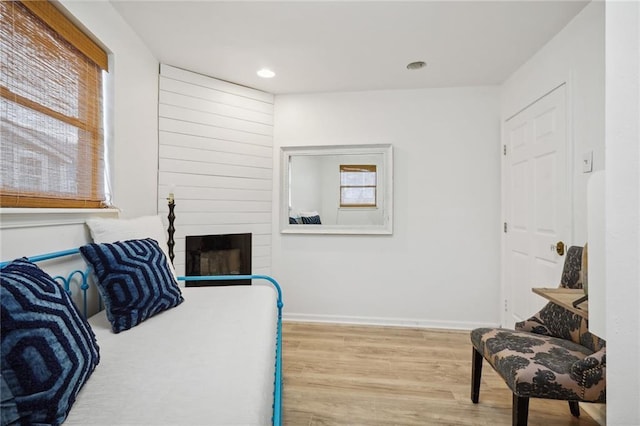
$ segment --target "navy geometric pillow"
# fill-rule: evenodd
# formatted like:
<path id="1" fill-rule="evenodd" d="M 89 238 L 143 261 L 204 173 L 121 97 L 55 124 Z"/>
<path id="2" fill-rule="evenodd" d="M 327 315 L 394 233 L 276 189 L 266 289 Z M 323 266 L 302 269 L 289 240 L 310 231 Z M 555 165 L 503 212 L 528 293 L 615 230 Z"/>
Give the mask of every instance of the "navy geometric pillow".
<path id="1" fill-rule="evenodd" d="M 301 216 L 302 224 L 321 224 L 320 216 L 319 215 L 316 215 L 312 216 Z"/>
<path id="2" fill-rule="evenodd" d="M 1 336 L 1 361 L 2 423 L 16 421 L 21 424 L 60 424 L 66 417 L 80 390 L 99 362 L 99 350 L 92 330 L 61 286 L 37 266 L 26 259 L 17 259 L 0 270 Z"/>
<path id="3" fill-rule="evenodd" d="M 0 407 L 1 425 L 4 426 L 15 424 L 19 424 L 20 418 L 21 417 L 16 404 L 15 398 L 4 378 L 0 374 Z"/>
<path id="4" fill-rule="evenodd" d="M 80 248 L 81 254 L 92 267 L 97 280 L 98 288 L 105 304 L 106 313 L 115 334 L 127 330 L 158 313 L 179 305 L 184 299 L 171 271 L 168 266 L 166 257 L 155 240 L 147 238 L 139 240 L 99 244 L 89 244 Z"/>

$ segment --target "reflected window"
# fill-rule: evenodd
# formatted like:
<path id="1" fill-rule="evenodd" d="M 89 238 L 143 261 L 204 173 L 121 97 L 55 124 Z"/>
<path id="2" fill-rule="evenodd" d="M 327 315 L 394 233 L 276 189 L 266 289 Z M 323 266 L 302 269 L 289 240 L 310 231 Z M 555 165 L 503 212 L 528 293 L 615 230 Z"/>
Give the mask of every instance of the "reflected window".
<path id="1" fill-rule="evenodd" d="M 340 164 L 340 207 L 377 207 L 377 165 L 348 165 Z"/>

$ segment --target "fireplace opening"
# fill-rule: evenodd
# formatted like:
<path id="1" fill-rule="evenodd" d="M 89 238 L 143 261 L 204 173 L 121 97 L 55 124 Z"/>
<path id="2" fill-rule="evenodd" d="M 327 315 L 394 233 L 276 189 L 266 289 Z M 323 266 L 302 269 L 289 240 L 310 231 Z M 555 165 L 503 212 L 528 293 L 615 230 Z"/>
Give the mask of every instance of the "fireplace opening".
<path id="1" fill-rule="evenodd" d="M 221 275 L 250 275 L 252 270 L 251 265 L 251 233 L 239 234 L 208 235 L 196 236 L 186 236 L 186 276 Z M 214 285 L 251 285 L 251 279 L 241 280 L 217 280 L 187 281 L 185 285 L 191 287 Z"/>

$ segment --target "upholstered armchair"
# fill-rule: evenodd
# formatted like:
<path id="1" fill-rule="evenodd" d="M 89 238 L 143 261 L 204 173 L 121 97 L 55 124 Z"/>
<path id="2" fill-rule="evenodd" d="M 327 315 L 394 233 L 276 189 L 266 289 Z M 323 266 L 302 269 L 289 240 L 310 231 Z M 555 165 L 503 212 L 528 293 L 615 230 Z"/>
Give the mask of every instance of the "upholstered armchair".
<path id="1" fill-rule="evenodd" d="M 515 330 L 496 328 L 479 328 L 471 331 L 471 341 L 473 345 L 471 399 L 473 403 L 478 403 L 482 364 L 484 358 L 505 381 L 513 394 L 512 422 L 513 426 L 527 426 L 529 398 L 568 400 L 571 413 L 578 418 L 580 413 L 578 402 L 591 402 L 604 403 L 606 399 L 606 350 L 605 341 L 590 333 L 586 319 L 555 304 L 549 302 L 543 309 L 528 320 L 516 323 Z M 565 261 L 560 286 L 564 288 L 582 288 L 582 275 L 581 271 L 583 247 L 569 247 Z"/>

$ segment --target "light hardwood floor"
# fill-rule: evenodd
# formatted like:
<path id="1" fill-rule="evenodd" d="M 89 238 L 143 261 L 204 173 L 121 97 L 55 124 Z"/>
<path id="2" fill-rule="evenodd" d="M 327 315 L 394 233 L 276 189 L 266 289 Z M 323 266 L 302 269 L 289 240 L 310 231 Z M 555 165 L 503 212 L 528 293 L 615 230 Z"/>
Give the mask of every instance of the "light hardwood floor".
<path id="1" fill-rule="evenodd" d="M 333 425 L 511 425 L 511 393 L 500 377 L 485 363 L 483 370 L 479 404 L 473 404 L 470 400 L 471 345 L 468 332 L 429 330 L 425 329 L 390 327 L 355 326 L 285 322 L 283 326 L 283 371 L 284 381 L 283 418 L 285 426 Z M 580 419 L 572 417 L 566 402 L 531 399 L 529 413 L 529 425 L 598 425 L 583 410 Z"/>

